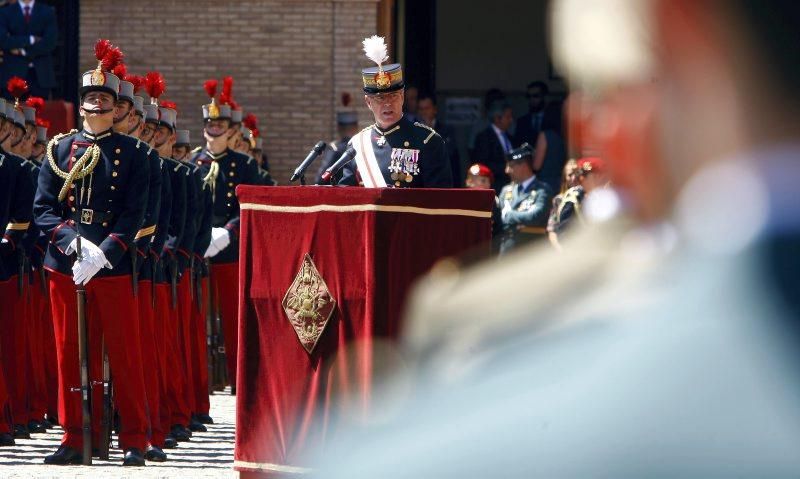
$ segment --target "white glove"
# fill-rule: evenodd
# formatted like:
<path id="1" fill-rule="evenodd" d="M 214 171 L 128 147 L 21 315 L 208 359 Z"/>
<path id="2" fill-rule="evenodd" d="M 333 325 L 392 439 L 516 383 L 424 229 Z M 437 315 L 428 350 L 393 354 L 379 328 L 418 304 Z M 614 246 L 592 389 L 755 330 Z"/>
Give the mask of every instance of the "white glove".
<path id="1" fill-rule="evenodd" d="M 508 215 L 512 210 L 511 204 L 507 202 L 506 202 L 501 212 L 501 218 L 504 222 L 505 221 Z"/>
<path id="2" fill-rule="evenodd" d="M 85 238 L 81 238 L 81 251 L 84 261 L 87 261 L 101 268 L 106 267 L 111 269 L 111 265 L 100 248 L 90 241 Z M 65 252 L 67 255 L 71 254 L 77 250 L 77 237 L 68 246 Z"/>
<path id="3" fill-rule="evenodd" d="M 83 261 L 76 261 L 72 266 L 74 283 L 77 284 L 86 284 L 103 268 L 89 261 L 85 260 Z"/>
<path id="4" fill-rule="evenodd" d="M 212 241 L 209 245 L 209 246 L 204 255 L 204 257 L 209 258 L 213 257 L 217 254 L 219 253 L 219 249 L 215 247 L 213 242 Z"/>
<path id="5" fill-rule="evenodd" d="M 224 228 L 220 227 L 212 228 L 212 243 L 218 251 L 223 251 L 230 243 L 230 234 L 228 230 Z"/>

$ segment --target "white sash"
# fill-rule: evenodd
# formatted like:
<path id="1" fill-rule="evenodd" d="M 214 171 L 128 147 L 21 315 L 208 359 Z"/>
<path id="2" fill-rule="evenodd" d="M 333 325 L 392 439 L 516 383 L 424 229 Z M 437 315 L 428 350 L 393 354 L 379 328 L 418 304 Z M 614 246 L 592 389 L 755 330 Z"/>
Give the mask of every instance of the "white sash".
<path id="1" fill-rule="evenodd" d="M 372 128 L 364 130 L 352 138 L 351 142 L 356 152 L 355 159 L 364 187 L 373 188 L 385 188 L 387 185 L 377 161 L 373 148 L 371 138 L 371 134 Z"/>

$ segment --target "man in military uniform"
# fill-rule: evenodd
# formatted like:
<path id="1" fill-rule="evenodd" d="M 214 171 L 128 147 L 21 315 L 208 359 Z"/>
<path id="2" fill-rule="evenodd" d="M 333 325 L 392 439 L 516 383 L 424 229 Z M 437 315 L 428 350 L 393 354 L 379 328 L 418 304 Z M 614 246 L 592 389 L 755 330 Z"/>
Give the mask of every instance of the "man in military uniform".
<path id="1" fill-rule="evenodd" d="M 431 128 L 419 122 L 412 122 L 403 116 L 404 86 L 403 72 L 400 64 L 382 65 L 387 58 L 385 45 L 381 37 L 374 36 L 363 41 L 367 56 L 378 65 L 361 71 L 366 105 L 374 115 L 375 123 L 363 130 L 351 139 L 350 143 L 356 151 L 355 160 L 344 167 L 344 172 L 339 184 L 352 186 L 362 183 L 366 187 L 404 187 L 449 188 L 454 185 L 450 166 L 446 157 L 442 138 Z"/>
<path id="2" fill-rule="evenodd" d="M 506 158 L 507 162 L 505 170 L 512 182 L 502 188 L 499 199 L 501 214 L 502 232 L 500 242 L 500 254 L 505 254 L 519 244 L 544 235 L 552 199 L 552 192 L 549 186 L 537 179 L 532 168 L 533 150 L 527 143 L 509 152 Z"/>
<path id="3" fill-rule="evenodd" d="M 102 62 L 97 69 L 83 74 L 80 92 L 80 112 L 84 119 L 82 131 L 54 137 L 48 145 L 47 159 L 40 173 L 34 208 L 36 222 L 50 239 L 44 265 L 50 272 L 50 292 L 59 361 L 60 408 L 59 415 L 65 433 L 58 451 L 44 459 L 47 464 L 73 464 L 81 462 L 82 432 L 80 381 L 78 362 L 77 315 L 75 284 L 86 285 L 86 318 L 91 379 L 99 379 L 101 368 L 101 344 L 105 344 L 112 370 L 118 379 L 115 383 L 115 402 L 122 419 L 118 442 L 124 451 L 123 465 L 141 466 L 145 463 L 143 453 L 147 443 L 148 418 L 139 335 L 137 304 L 131 281 L 131 264 L 126 255 L 142 225 L 148 192 L 149 165 L 145 149 L 136 147 L 136 140 L 113 132 L 113 110 L 118 96 L 119 78 L 101 68 Z M 102 401 L 102 387 L 93 387 L 93 439 L 99 442 Z M 81 250 L 77 261 L 78 234 Z"/>
<path id="4" fill-rule="evenodd" d="M 248 163 L 248 157 L 229 149 L 231 113 L 227 106 L 218 104 L 214 96 L 210 94 L 211 102 L 203 106 L 205 146 L 193 156 L 192 162 L 199 166 L 211 190 L 213 204 L 211 241 L 205 256 L 211 258 L 212 294 L 219 305 L 223 328 L 228 376 L 234 395 L 236 390 L 236 363 L 238 332 L 238 277 L 239 243 L 238 239 L 240 214 L 238 201 L 235 195 L 235 187 L 240 184 L 259 184 L 259 178 L 255 161 Z"/>
<path id="5" fill-rule="evenodd" d="M 27 306 L 25 268 L 27 260 L 26 245 L 23 241 L 30 226 L 33 196 L 35 188 L 27 160 L 19 155 L 29 149 L 24 115 L 19 104 L 19 95 L 25 92 L 16 92 L 16 103 L 7 105 L 3 132 L 4 136 L 0 151 L 9 167 L 13 167 L 14 177 L 11 200 L 12 210 L 0 247 L 0 261 L 4 266 L 6 280 L 0 293 L 3 305 L 7 305 L 2 318 L 2 340 L 0 351 L 10 396 L 10 410 L 16 438 L 30 438 L 28 423 L 30 414 L 28 382 L 30 363 L 26 358 L 29 344 L 30 311 Z"/>
<path id="6" fill-rule="evenodd" d="M 322 182 L 322 175 L 326 169 L 333 165 L 344 152 L 353 136 L 358 133 L 358 114 L 353 110 L 339 111 L 336 115 L 338 139 L 329 142 L 324 152 L 319 172 L 315 182 L 318 184 Z M 331 183 L 337 184 L 341 178 L 341 172 L 336 172 L 331 179 Z"/>

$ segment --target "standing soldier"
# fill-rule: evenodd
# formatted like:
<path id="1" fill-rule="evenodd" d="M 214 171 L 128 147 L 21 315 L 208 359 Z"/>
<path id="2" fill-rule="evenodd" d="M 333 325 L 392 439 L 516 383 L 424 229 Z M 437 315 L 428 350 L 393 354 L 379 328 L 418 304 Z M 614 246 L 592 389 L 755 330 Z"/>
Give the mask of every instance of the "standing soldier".
<path id="1" fill-rule="evenodd" d="M 214 95 L 216 88 L 206 88 L 212 102 L 203 106 L 205 147 L 194 155 L 192 162 L 198 165 L 210 187 L 213 201 L 211 242 L 204 256 L 211 258 L 213 283 L 212 294 L 219 305 L 222 322 L 229 380 L 232 394 L 236 393 L 236 362 L 238 334 L 238 269 L 239 251 L 238 242 L 240 213 L 238 200 L 235 196 L 235 187 L 240 184 L 258 184 L 259 180 L 254 161 L 248 164 L 248 157 L 229 149 L 229 140 L 234 131 L 231 127 L 230 111 L 217 104 Z"/>
<path id="2" fill-rule="evenodd" d="M 351 138 L 358 133 L 358 117 L 357 112 L 349 108 L 352 98 L 350 94 L 346 92 L 341 94 L 341 102 L 345 109 L 336 113 L 337 131 L 338 139 L 332 141 L 328 144 L 323 156 L 322 163 L 318 174 L 315 183 L 318 184 L 322 182 L 322 175 L 327 168 L 334 164 L 337 159 L 344 153 Z M 341 177 L 341 173 L 337 172 L 331 179 L 332 184 L 338 183 Z"/>
<path id="3" fill-rule="evenodd" d="M 126 256 L 143 221 L 148 191 L 149 166 L 145 149 L 137 148 L 135 139 L 112 132 L 114 106 L 118 97 L 119 79 L 110 72 L 115 63 L 114 50 L 107 41 L 99 41 L 94 50 L 100 62 L 97 68 L 83 74 L 80 90 L 80 112 L 83 117 L 83 130 L 54 137 L 48 145 L 45 162 L 40 173 L 34 208 L 36 222 L 50 239 L 44 265 L 50 272 L 50 293 L 59 362 L 60 405 L 59 416 L 65 432 L 61 445 L 55 453 L 45 458 L 45 464 L 78 464 L 82 461 L 81 381 L 79 371 L 76 285 L 86 285 L 86 327 L 89 345 L 89 378 L 99 378 L 101 369 L 101 344 L 105 344 L 112 370 L 119 379 L 115 384 L 115 401 L 122 419 L 118 441 L 124 452 L 123 466 L 141 466 L 145 464 L 143 453 L 147 443 L 148 418 L 139 335 L 137 304 L 131 282 L 132 268 Z M 106 439 L 99 437 L 103 387 L 95 387 L 92 381 L 92 424 L 93 442 Z M 122 55 L 116 49 L 117 61 Z"/>
<path id="4" fill-rule="evenodd" d="M 25 81 L 15 77 L 9 81 L 8 90 L 16 99 L 15 104 L 7 104 L 0 154 L 14 171 L 13 187 L 11 193 L 11 213 L 0 247 L 0 260 L 4 268 L 3 286 L 0 295 L 4 309 L 0 328 L 3 332 L 0 347 L 10 399 L 10 410 L 16 438 L 30 439 L 28 427 L 29 411 L 28 369 L 30 365 L 26 359 L 29 339 L 30 313 L 25 296 L 27 290 L 24 271 L 26 260 L 24 238 L 30 226 L 33 197 L 35 187 L 26 160 L 18 154 L 29 150 L 24 115 L 20 109 L 19 98 L 28 92 Z"/>
<path id="5" fill-rule="evenodd" d="M 442 138 L 431 128 L 419 122 L 413 122 L 403 116 L 404 90 L 405 86 L 401 64 L 382 64 L 388 59 L 387 48 L 382 37 L 373 36 L 364 40 L 364 50 L 370 60 L 378 65 L 361 71 L 366 104 L 373 114 L 375 123 L 352 138 L 350 144 L 356 149 L 355 161 L 345 166 L 340 184 L 357 186 L 359 178 L 365 187 L 404 187 L 449 188 L 454 185 L 450 166 L 446 157 Z"/>

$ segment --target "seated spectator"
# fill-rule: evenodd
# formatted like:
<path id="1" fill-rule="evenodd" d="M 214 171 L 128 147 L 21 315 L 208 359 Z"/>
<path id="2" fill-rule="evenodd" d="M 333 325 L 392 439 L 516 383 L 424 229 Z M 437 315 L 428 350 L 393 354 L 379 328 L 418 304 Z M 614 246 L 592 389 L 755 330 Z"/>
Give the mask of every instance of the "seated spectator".
<path id="1" fill-rule="evenodd" d="M 506 156 L 512 149 L 512 142 L 507 132 L 513 121 L 512 110 L 510 105 L 504 101 L 497 101 L 489 108 L 490 125 L 476 137 L 475 146 L 472 157 L 473 163 L 479 163 L 487 165 L 492 171 L 495 179 L 495 189 L 498 193 L 510 181 L 506 173 L 507 169 L 505 163 Z"/>
<path id="2" fill-rule="evenodd" d="M 566 160 L 566 149 L 562 133 L 562 107 L 560 103 L 548 105 L 544 113 L 540 131 L 536 140 L 534 163 L 534 170 L 540 180 L 548 184 L 554 192 L 560 187 L 563 166 Z"/>
<path id="3" fill-rule="evenodd" d="M 466 187 L 472 189 L 493 189 L 493 183 L 494 179 L 492 171 L 485 165 L 476 163 L 471 166 L 468 170 L 465 182 Z M 497 237 L 501 231 L 502 224 L 500 215 L 499 200 L 495 195 L 495 203 L 492 212 L 492 238 Z"/>
<path id="4" fill-rule="evenodd" d="M 438 120 L 437 116 L 438 110 L 435 99 L 432 96 L 424 95 L 419 98 L 417 109 L 418 120 L 434 129 L 440 135 L 444 141 L 445 147 L 445 155 L 448 159 L 451 165 L 452 177 L 456 179 L 463 177 L 462 168 L 457 146 L 455 142 L 455 132 L 450 126 Z M 457 185 L 458 188 L 463 185 Z"/>
<path id="5" fill-rule="evenodd" d="M 560 225 L 561 221 L 560 217 L 562 208 L 562 202 L 565 195 L 571 188 L 579 186 L 579 172 L 576 160 L 570 158 L 564 166 L 561 187 L 558 194 L 554 197 L 549 218 L 547 227 L 548 237 L 551 243 L 556 249 L 561 250 L 561 246 L 558 242 L 558 238 L 557 231 L 561 229 Z"/>
<path id="6" fill-rule="evenodd" d="M 500 245 L 500 255 L 505 254 L 519 244 L 544 236 L 550 208 L 552 201 L 552 191 L 548 185 L 538 180 L 532 169 L 533 150 L 527 143 L 520 147 L 508 152 L 506 170 L 512 182 L 503 188 L 500 195 L 502 234 Z"/>
<path id="7" fill-rule="evenodd" d="M 577 161 L 577 170 L 580 185 L 570 188 L 564 193 L 558 207 L 556 216 L 553 222 L 553 231 L 556 235 L 556 240 L 560 240 L 565 230 L 571 227 L 573 219 L 577 219 L 578 224 L 584 225 L 594 220 L 612 215 L 615 211 L 606 211 L 615 209 L 618 205 L 616 201 L 616 196 L 609 187 L 609 179 L 604 161 L 600 158 L 584 158 Z M 599 197 L 599 201 L 594 201 L 592 214 L 587 214 L 585 205 L 590 197 Z M 612 201 L 603 201 L 608 199 Z"/>

